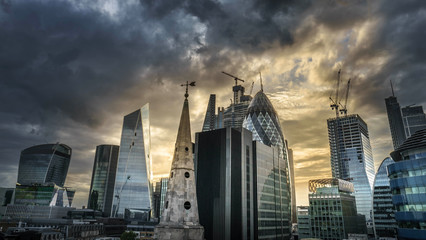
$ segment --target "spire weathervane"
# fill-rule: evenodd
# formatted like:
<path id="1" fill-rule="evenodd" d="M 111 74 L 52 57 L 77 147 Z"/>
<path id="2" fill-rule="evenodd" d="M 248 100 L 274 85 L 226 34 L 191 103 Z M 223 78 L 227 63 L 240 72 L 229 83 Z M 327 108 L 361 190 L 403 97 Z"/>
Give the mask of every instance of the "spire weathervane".
<path id="1" fill-rule="evenodd" d="M 186 91 L 185 95 L 184 95 L 186 99 L 187 99 L 189 95 L 188 92 L 188 86 L 195 86 L 195 81 L 189 83 L 188 80 L 185 84 L 181 84 L 181 86 L 185 86 L 186 87 Z"/>

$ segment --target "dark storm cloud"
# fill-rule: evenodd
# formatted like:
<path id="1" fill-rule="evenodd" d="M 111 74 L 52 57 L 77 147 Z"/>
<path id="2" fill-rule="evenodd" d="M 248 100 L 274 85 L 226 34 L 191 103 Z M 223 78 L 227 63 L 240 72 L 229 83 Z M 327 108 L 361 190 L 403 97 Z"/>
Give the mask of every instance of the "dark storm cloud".
<path id="1" fill-rule="evenodd" d="M 229 103 L 229 95 L 221 94 L 225 89 L 229 94 L 232 81 L 219 72 L 226 71 L 242 77 L 255 78 L 258 70 L 269 69 L 265 63 L 259 64 L 259 69 L 252 64 L 266 55 L 272 64 L 289 55 L 299 60 L 298 52 L 317 51 L 325 55 L 337 48 L 337 55 L 319 60 L 310 55 L 309 64 L 325 87 L 335 83 L 336 62 L 342 62 L 345 74 L 343 83 L 350 77 L 355 78 L 351 92 L 353 108 L 362 108 L 380 113 L 384 113 L 383 98 L 390 94 L 387 79 L 393 79 L 398 90 L 397 94 L 402 103 L 424 103 L 425 49 L 424 43 L 426 22 L 424 3 L 420 1 L 389 2 L 355 1 L 279 1 L 218 1 L 160 0 L 118 1 L 112 6 L 102 2 L 34 1 L 0 1 L 0 159 L 3 169 L 16 169 L 20 151 L 32 145 L 63 140 L 74 149 L 70 172 L 71 179 L 82 179 L 89 183 L 95 146 L 119 137 L 122 116 L 150 101 L 152 125 L 163 130 L 165 134 L 157 138 L 164 144 L 177 126 L 175 118 L 179 115 L 181 94 L 178 84 L 188 80 L 197 80 L 197 88 L 193 92 L 203 96 L 218 92 L 218 101 Z M 325 122 L 314 126 L 318 117 L 326 115 L 313 109 L 305 123 L 298 125 L 300 119 L 284 120 L 284 131 L 290 142 L 302 149 L 304 144 L 313 149 L 326 145 Z M 290 69 L 271 73 L 293 83 L 284 86 L 301 86 L 310 80 L 301 69 L 307 66 L 306 61 L 294 60 Z M 367 23 L 374 25 L 360 43 L 353 43 L 350 36 Z M 335 41 L 332 46 L 319 36 L 325 31 L 330 41 L 342 31 L 347 37 Z M 326 99 L 330 94 L 323 89 L 314 91 L 308 97 Z M 323 159 L 324 153 L 317 156 L 305 157 L 301 163 Z M 0 180 L 13 185 L 10 176 L 1 171 Z M 306 127 L 310 129 L 302 134 L 293 131 Z M 169 163 L 170 159 L 155 159 L 162 164 Z M 266 86 L 271 90 L 276 86 Z M 203 117 L 196 115 L 197 121 Z"/>

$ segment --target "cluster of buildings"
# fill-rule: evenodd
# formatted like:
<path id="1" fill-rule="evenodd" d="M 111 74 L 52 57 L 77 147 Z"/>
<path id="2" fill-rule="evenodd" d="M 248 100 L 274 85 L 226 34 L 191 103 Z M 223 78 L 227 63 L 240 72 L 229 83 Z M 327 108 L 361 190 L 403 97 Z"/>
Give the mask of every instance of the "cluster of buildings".
<path id="1" fill-rule="evenodd" d="M 375 173 L 374 164 L 367 125 L 359 115 L 336 114 L 336 118 L 327 119 L 332 173 L 333 178 L 327 179 L 317 179 L 309 181 L 309 206 L 297 206 L 298 238 L 333 239 L 425 239 L 426 231 L 426 119 L 422 106 L 411 105 L 401 109 L 396 97 L 393 95 L 385 99 L 388 117 L 394 148 L 389 157 L 385 158 Z"/>
<path id="2" fill-rule="evenodd" d="M 96 149 L 87 209 L 77 210 L 71 207 L 75 191 L 64 185 L 71 156 L 71 148 L 63 144 L 47 144 L 31 147 L 21 152 L 16 188 L 0 190 L 3 225 L 18 220 L 33 228 L 48 227 L 61 232 L 64 238 L 72 238 L 67 233 L 78 233 L 79 225 L 87 228 L 84 239 L 106 236 L 114 236 L 126 230 L 136 231 L 144 239 L 190 239 L 349 239 L 422 239 L 426 234 L 426 119 L 421 106 L 409 106 L 401 109 L 394 95 L 385 100 L 395 150 L 381 164 L 375 173 L 369 133 L 366 122 L 357 114 L 336 113 L 336 117 L 327 120 L 332 178 L 309 180 L 309 206 L 296 206 L 293 161 L 293 154 L 284 135 L 278 115 L 262 88 L 254 97 L 245 94 L 245 88 L 236 82 L 233 91 L 233 101 L 228 108 L 216 107 L 216 95 L 211 93 L 201 133 L 196 133 L 192 142 L 189 114 L 188 86 L 195 86 L 188 83 L 169 177 L 153 182 L 149 108 L 149 103 L 124 117 L 120 145 L 99 145 Z M 10 229 L 20 228 L 12 224 Z"/>

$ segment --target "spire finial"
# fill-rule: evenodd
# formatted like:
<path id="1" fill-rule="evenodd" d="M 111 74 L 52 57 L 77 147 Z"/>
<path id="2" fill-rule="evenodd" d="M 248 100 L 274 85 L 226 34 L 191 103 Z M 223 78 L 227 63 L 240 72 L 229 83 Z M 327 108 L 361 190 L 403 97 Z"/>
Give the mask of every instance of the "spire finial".
<path id="1" fill-rule="evenodd" d="M 186 91 L 184 97 L 185 95 L 185 99 L 187 99 L 189 95 L 188 92 L 188 86 L 195 86 L 195 81 L 189 83 L 188 80 L 185 84 L 181 84 L 181 86 L 185 86 L 186 87 Z"/>

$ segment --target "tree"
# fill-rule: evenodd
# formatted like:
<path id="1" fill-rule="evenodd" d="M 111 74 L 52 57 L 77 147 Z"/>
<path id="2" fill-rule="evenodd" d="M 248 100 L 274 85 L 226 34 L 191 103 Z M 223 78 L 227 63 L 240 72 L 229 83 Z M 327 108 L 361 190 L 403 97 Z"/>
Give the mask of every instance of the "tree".
<path id="1" fill-rule="evenodd" d="M 123 235 L 120 236 L 120 240 L 135 240 L 135 239 L 137 236 L 137 234 L 132 231 L 127 231 L 121 234 Z"/>

